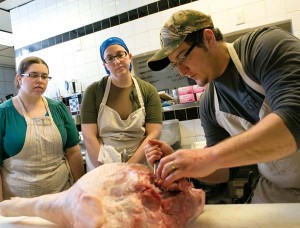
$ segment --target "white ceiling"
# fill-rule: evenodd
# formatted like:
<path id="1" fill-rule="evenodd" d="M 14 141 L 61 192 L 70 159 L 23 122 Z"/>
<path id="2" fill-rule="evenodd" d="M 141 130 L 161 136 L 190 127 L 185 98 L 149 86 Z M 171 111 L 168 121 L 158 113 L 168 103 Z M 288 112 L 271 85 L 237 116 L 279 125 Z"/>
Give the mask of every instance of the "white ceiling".
<path id="1" fill-rule="evenodd" d="M 4 10 L 9 11 L 12 9 L 25 4 L 34 0 L 0 0 L 0 9 Z"/>
<path id="2" fill-rule="evenodd" d="M 15 67 L 15 59 L 14 48 L 0 44 L 0 66 L 11 66 Z M 0 0 L 0 10 L 3 10 L 8 12 L 12 9 L 25 4 L 32 1 L 33 0 L 6 0 L 2 1 Z M 4 31 L 7 29 L 4 29 L 0 27 L 0 30 Z M 7 23 L 10 23 L 10 21 L 7 21 Z M 1 17 L 0 20 L 2 20 Z M 3 20 L 2 23 L 4 22 Z"/>

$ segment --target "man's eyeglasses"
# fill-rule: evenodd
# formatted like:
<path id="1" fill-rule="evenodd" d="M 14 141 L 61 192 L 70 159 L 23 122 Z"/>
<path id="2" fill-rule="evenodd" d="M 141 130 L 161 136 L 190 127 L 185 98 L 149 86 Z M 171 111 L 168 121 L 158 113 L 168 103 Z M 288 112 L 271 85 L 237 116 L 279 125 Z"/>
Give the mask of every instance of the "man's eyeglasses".
<path id="1" fill-rule="evenodd" d="M 126 51 L 120 51 L 118 52 L 114 55 L 108 55 L 105 59 L 104 57 L 104 62 L 107 64 L 109 64 L 113 62 L 114 62 L 115 58 L 118 58 L 116 59 L 121 60 L 125 58 L 128 54 Z"/>
<path id="2" fill-rule="evenodd" d="M 176 62 L 172 62 L 170 63 L 172 68 L 177 68 L 178 66 L 182 66 L 193 49 L 196 45 L 196 43 L 193 43 L 190 47 L 185 54 L 179 57 L 178 58 Z"/>
<path id="3" fill-rule="evenodd" d="M 49 75 L 44 73 L 37 73 L 33 72 L 35 73 L 25 73 L 20 75 L 23 76 L 28 77 L 35 80 L 37 80 L 39 77 L 43 80 L 51 80 L 52 77 L 49 77 Z"/>

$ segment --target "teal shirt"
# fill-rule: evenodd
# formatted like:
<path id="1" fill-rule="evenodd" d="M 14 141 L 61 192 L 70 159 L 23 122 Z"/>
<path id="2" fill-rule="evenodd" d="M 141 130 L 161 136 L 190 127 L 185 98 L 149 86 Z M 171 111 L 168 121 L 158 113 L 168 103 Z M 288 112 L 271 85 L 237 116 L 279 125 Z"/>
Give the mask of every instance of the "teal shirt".
<path id="1" fill-rule="evenodd" d="M 17 154 L 22 150 L 25 140 L 27 125 L 24 117 L 20 115 L 13 105 L 12 98 L 0 105 L 0 164 L 1 166 L 4 160 Z M 48 103 L 49 108 L 54 121 L 60 133 L 62 140 L 63 148 L 63 152 L 67 148 L 73 147 L 79 143 L 80 139 L 79 134 L 73 119 L 70 114 L 66 106 L 61 102 L 60 102 L 46 98 Z"/>

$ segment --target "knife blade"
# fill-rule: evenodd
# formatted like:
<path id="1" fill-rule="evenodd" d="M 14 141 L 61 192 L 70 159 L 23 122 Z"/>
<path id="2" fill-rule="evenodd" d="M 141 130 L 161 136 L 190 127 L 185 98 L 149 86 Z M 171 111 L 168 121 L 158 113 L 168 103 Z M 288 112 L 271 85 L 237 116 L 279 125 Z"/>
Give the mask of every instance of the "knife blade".
<path id="1" fill-rule="evenodd" d="M 154 176 L 156 174 L 156 170 L 157 170 L 159 164 L 159 160 L 156 160 L 154 163 L 153 168 Z"/>

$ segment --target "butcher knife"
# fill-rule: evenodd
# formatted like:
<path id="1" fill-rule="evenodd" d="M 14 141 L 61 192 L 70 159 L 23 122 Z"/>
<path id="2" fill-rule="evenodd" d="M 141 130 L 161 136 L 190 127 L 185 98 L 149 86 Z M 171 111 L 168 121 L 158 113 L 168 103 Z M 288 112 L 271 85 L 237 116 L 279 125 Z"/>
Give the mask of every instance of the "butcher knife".
<path id="1" fill-rule="evenodd" d="M 159 164 L 159 160 L 156 160 L 154 163 L 153 168 L 154 176 L 156 174 L 156 170 L 157 170 Z"/>

